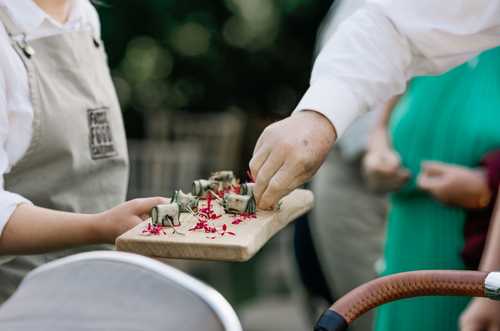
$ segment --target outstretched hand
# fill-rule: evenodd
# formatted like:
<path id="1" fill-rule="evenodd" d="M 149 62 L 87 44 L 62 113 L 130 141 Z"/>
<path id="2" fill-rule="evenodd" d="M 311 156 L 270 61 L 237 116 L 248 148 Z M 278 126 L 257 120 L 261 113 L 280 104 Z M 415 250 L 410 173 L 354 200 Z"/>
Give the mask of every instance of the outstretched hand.
<path id="1" fill-rule="evenodd" d="M 256 184 L 254 192 L 258 206 L 262 209 L 271 209 L 278 203 L 281 198 L 310 179 L 316 172 L 324 161 L 336 139 L 336 131 L 328 119 L 319 113 L 312 111 L 301 111 L 285 119 L 268 126 L 261 135 L 256 145 L 253 157 L 250 163 L 250 169 L 256 180 Z"/>
<path id="2" fill-rule="evenodd" d="M 147 218 L 149 213 L 152 208 L 160 204 L 165 204 L 170 201 L 168 199 L 161 197 L 153 197 L 151 198 L 142 198 L 131 200 L 106 211 L 99 215 L 100 222 L 100 231 L 103 241 L 109 243 L 114 243 L 115 239 L 122 234 L 140 223 Z"/>

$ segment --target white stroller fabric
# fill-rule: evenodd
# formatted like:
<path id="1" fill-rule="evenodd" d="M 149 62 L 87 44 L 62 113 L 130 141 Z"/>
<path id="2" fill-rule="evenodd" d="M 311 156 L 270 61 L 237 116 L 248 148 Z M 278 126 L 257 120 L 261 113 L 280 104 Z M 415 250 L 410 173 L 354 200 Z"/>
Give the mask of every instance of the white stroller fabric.
<path id="1" fill-rule="evenodd" d="M 53 262 L 36 269 L 27 276 L 13 296 L 0 308 L 0 330 L 5 331 L 98 331 L 110 330 L 143 331 L 242 331 L 241 326 L 235 312 L 228 303 L 218 292 L 187 275 L 173 268 L 151 259 L 133 254 L 113 252 L 92 252 L 75 255 Z"/>

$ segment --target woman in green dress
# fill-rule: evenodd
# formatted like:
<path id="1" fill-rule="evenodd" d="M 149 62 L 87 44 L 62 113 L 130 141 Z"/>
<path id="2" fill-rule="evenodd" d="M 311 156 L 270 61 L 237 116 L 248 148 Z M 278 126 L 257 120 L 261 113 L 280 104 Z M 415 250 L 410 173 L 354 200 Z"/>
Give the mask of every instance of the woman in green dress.
<path id="1" fill-rule="evenodd" d="M 419 269 L 465 269 L 460 254 L 464 244 L 464 224 L 468 208 L 481 208 L 488 204 L 490 193 L 480 168 L 482 158 L 490 152 L 500 148 L 500 48 L 483 53 L 477 58 L 441 76 L 416 78 L 410 84 L 407 93 L 399 100 L 394 100 L 389 104 L 381 125 L 375 132 L 370 150 L 365 159 L 365 170 L 372 183 L 384 183 L 386 188 L 399 190 L 391 194 L 383 275 Z M 376 331 L 449 331 L 458 329 L 458 318 L 467 305 L 469 298 L 428 297 L 401 301 L 382 306 L 377 313 Z M 455 179 L 454 189 L 437 189 L 445 176 Z"/>

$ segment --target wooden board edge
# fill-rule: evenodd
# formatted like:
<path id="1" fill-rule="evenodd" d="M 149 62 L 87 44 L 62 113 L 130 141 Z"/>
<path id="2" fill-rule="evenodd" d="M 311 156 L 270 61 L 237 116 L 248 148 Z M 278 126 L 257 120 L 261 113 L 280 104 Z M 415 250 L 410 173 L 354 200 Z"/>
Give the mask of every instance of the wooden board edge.
<path id="1" fill-rule="evenodd" d="M 250 251 L 247 246 L 232 246 L 231 250 L 227 250 L 224 245 L 220 245 L 220 247 L 210 245 L 211 254 L 210 258 L 201 256 L 187 255 L 182 255 L 182 246 L 184 245 L 188 246 L 190 243 L 177 243 L 176 245 L 178 248 L 175 255 L 170 255 L 163 246 L 161 255 L 155 247 L 155 245 L 147 245 L 151 243 L 145 242 L 144 246 L 140 249 L 137 248 L 137 241 L 132 243 L 125 239 L 118 238 L 116 242 L 116 250 L 125 252 L 129 252 L 154 258 L 177 259 L 205 261 L 236 262 L 245 262 L 251 259 L 255 254 Z M 133 245 L 133 249 L 129 246 L 129 242 Z M 220 253 L 218 253 L 216 248 L 220 248 Z M 231 257 L 226 253 L 231 252 Z"/>
<path id="2" fill-rule="evenodd" d="M 311 211 L 314 206 L 314 194 L 309 190 L 303 190 L 308 192 L 309 202 L 301 208 L 295 211 L 289 215 L 284 218 L 289 220 L 286 222 L 284 222 L 279 219 L 280 215 L 279 213 L 274 216 L 275 217 L 274 221 L 269 224 L 269 228 L 262 228 L 261 231 L 263 232 L 267 232 L 270 234 L 267 236 L 257 236 L 263 238 L 252 247 L 248 247 L 248 249 L 250 256 L 248 260 L 254 257 L 264 246 L 268 242 L 273 238 L 283 229 L 294 222 L 298 218 L 306 214 Z"/>

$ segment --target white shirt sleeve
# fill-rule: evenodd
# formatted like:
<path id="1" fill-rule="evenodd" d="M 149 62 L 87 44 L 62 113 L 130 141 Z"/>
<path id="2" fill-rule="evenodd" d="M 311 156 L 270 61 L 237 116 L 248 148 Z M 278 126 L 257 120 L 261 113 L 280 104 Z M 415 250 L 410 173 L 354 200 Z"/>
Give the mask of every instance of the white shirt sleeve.
<path id="1" fill-rule="evenodd" d="M 101 38 L 101 28 L 100 19 L 97 11 L 93 4 L 90 3 L 90 1 L 86 0 L 83 5 L 85 6 L 84 9 L 85 14 L 87 15 L 86 19 L 91 25 L 96 34 L 97 34 L 96 37 Z"/>
<path id="2" fill-rule="evenodd" d="M 5 56 L 5 51 L 0 56 L 0 235 L 12 214 L 18 205 L 22 203 L 31 203 L 30 201 L 15 193 L 9 192 L 4 189 L 4 175 L 10 168 L 9 156 L 6 150 L 6 143 L 8 138 L 9 124 L 9 118 L 7 108 L 7 89 L 8 89 L 5 78 L 4 66 L 10 63 Z M 11 47 L 8 42 L 5 42 L 5 38 L 1 38 L 0 43 L 0 49 L 7 47 Z"/>
<path id="3" fill-rule="evenodd" d="M 295 111 L 314 110 L 323 114 L 331 121 L 340 136 L 356 117 L 373 107 L 404 91 L 407 81 L 414 76 L 424 74 L 437 74 L 461 64 L 484 50 L 500 45 L 500 1 L 496 0 L 371 0 L 339 26 L 338 30 L 329 40 L 322 50 L 315 62 L 312 74 L 310 87 L 300 102 Z"/>

